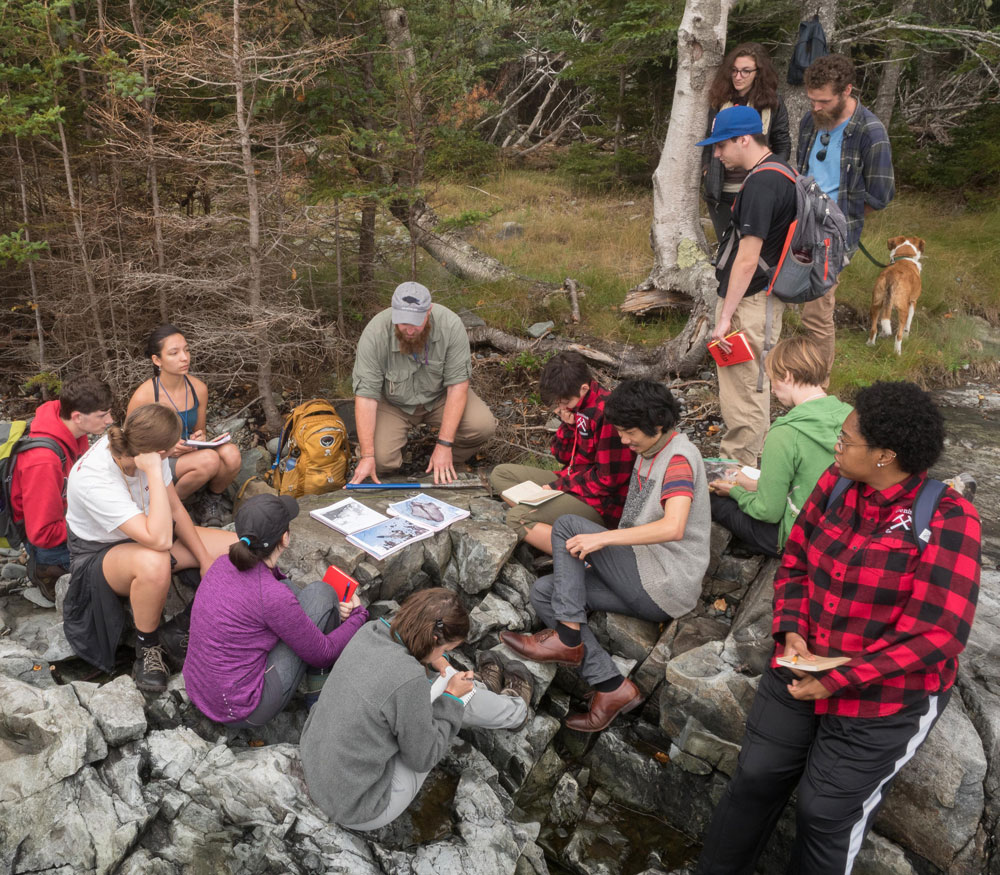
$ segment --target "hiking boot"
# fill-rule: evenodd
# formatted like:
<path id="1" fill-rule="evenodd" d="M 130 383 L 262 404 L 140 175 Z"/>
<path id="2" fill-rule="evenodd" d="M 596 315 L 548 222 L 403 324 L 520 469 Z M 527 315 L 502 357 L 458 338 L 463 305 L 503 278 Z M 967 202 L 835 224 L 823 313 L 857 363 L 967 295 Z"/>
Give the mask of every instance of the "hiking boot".
<path id="1" fill-rule="evenodd" d="M 481 651 L 477 656 L 477 670 L 475 675 L 476 679 L 481 681 L 488 690 L 494 693 L 500 693 L 504 686 L 505 663 L 501 655 L 495 651 Z"/>
<path id="2" fill-rule="evenodd" d="M 189 635 L 186 626 L 175 618 L 160 626 L 160 646 L 169 664 L 177 671 L 181 670 L 185 660 L 189 642 Z"/>
<path id="3" fill-rule="evenodd" d="M 521 729 L 530 717 L 534 687 L 534 677 L 522 662 L 515 660 L 509 660 L 506 665 L 503 672 L 503 688 L 501 694 L 506 696 L 519 697 L 524 701 L 527 707 L 525 718 L 520 725 L 510 728 L 514 731 Z"/>
<path id="4" fill-rule="evenodd" d="M 58 565 L 37 564 L 33 557 L 29 556 L 27 563 L 27 573 L 29 578 L 45 598 L 54 603 L 55 599 L 55 589 L 58 579 L 69 571 Z"/>
<path id="5" fill-rule="evenodd" d="M 304 699 L 307 709 L 311 709 L 316 703 L 329 676 L 329 669 L 308 669 L 305 676 L 305 692 Z"/>
<path id="6" fill-rule="evenodd" d="M 161 693 L 165 691 L 167 686 L 168 673 L 164 658 L 163 648 L 159 645 L 141 648 L 134 664 L 133 675 L 137 687 L 141 690 L 154 693 Z"/>
<path id="7" fill-rule="evenodd" d="M 205 527 L 210 527 L 221 528 L 223 524 L 224 510 L 222 503 L 222 496 L 206 489 L 200 505 L 200 515 L 201 525 Z"/>

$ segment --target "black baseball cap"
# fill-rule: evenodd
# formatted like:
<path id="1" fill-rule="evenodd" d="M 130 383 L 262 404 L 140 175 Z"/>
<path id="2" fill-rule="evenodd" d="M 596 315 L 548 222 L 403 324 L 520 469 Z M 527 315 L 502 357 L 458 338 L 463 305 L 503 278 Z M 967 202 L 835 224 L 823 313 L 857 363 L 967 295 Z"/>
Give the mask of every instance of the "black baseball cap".
<path id="1" fill-rule="evenodd" d="M 297 501 L 290 496 L 280 496 L 268 494 L 262 494 L 251 497 L 241 504 L 234 517 L 237 535 L 253 550 L 259 552 L 265 549 L 269 552 L 274 549 L 281 537 L 289 528 L 290 522 L 300 513 Z"/>

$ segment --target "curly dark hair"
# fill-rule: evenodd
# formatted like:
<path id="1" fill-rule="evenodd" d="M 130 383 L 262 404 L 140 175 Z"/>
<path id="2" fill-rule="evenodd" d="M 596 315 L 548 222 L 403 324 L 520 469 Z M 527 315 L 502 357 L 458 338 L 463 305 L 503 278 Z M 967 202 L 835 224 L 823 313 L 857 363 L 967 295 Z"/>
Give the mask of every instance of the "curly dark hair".
<path id="1" fill-rule="evenodd" d="M 937 461 L 943 449 L 945 433 L 943 417 L 929 393 L 910 382 L 893 382 L 879 381 L 858 392 L 854 405 L 857 413 L 860 433 L 870 447 L 894 451 L 900 467 L 909 474 L 925 472 Z"/>
<path id="2" fill-rule="evenodd" d="M 649 436 L 655 435 L 658 426 L 666 433 L 675 426 L 680 416 L 680 405 L 668 388 L 660 383 L 649 380 L 634 379 L 623 381 L 612 391 L 605 404 L 605 416 L 613 426 L 623 429 L 639 428 L 643 433 Z"/>
<path id="3" fill-rule="evenodd" d="M 761 44 L 754 42 L 742 43 L 728 53 L 717 69 L 709 91 L 709 104 L 712 109 L 719 110 L 726 101 L 733 102 L 740 96 L 732 84 L 732 70 L 735 60 L 739 57 L 753 57 L 757 70 L 757 74 L 745 98 L 746 104 L 760 111 L 766 108 L 776 111 L 778 106 L 778 79 L 776 71 L 765 48 Z"/>
<path id="4" fill-rule="evenodd" d="M 540 376 L 539 391 L 542 403 L 548 406 L 574 397 L 581 385 L 590 383 L 592 379 L 590 368 L 582 355 L 574 350 L 559 352 L 546 363 Z"/>
<path id="5" fill-rule="evenodd" d="M 807 89 L 818 89 L 829 83 L 834 94 L 840 94 L 844 92 L 848 85 L 856 85 L 856 69 L 851 59 L 843 55 L 835 54 L 828 54 L 817 59 L 804 73 L 804 81 Z"/>

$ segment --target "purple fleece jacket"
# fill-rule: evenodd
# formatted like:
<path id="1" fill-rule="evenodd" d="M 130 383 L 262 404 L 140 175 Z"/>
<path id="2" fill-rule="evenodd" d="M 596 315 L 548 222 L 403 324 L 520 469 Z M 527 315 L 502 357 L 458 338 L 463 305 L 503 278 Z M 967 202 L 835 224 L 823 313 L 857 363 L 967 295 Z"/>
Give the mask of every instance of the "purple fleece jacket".
<path id="1" fill-rule="evenodd" d="M 227 723 L 242 719 L 252 712 L 260 700 L 267 656 L 280 640 L 288 644 L 297 655 L 310 666 L 324 668 L 331 666 L 354 634 L 368 619 L 367 609 L 360 605 L 336 628 L 327 634 L 322 633 L 305 613 L 278 569 L 270 570 L 262 562 L 249 571 L 240 572 L 224 554 L 214 562 L 198 587 L 192 608 L 189 645 L 183 671 L 187 692 L 191 699 L 206 716 L 218 722 Z"/>

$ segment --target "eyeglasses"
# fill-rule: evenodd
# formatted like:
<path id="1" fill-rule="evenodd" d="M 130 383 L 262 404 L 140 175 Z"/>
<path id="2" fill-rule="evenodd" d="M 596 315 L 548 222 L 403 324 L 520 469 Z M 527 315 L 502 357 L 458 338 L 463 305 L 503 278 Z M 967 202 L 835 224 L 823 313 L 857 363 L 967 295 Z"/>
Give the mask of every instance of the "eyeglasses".
<path id="1" fill-rule="evenodd" d="M 739 68 L 733 67 L 731 70 L 731 74 L 737 77 L 742 78 L 748 77 L 757 71 L 757 68 Z"/>
<path id="2" fill-rule="evenodd" d="M 844 431 L 842 429 L 838 434 L 838 436 L 834 446 L 839 446 L 842 448 L 854 447 L 855 446 L 868 447 L 867 443 L 861 442 L 854 443 L 846 440 Z"/>
<path id="3" fill-rule="evenodd" d="M 828 131 L 823 131 L 820 136 L 821 149 L 815 155 L 817 161 L 824 161 L 827 156 L 828 147 L 831 139 L 831 133 Z"/>

